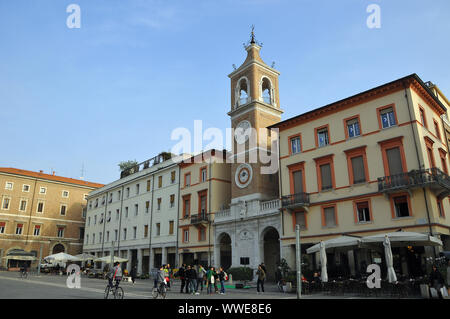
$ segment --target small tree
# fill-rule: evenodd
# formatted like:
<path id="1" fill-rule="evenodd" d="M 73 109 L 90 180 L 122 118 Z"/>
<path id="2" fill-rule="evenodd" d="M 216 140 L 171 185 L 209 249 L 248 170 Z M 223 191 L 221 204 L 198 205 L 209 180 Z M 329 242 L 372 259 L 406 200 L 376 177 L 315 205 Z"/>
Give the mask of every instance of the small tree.
<path id="1" fill-rule="evenodd" d="M 118 164 L 120 171 L 124 171 L 134 167 L 139 164 L 138 163 L 136 160 L 129 160 L 127 161 L 123 161 Z"/>

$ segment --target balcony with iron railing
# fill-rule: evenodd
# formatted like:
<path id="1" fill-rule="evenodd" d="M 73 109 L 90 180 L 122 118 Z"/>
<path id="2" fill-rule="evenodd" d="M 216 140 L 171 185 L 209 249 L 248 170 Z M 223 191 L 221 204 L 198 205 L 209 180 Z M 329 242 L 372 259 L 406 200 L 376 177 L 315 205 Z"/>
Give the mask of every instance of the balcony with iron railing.
<path id="1" fill-rule="evenodd" d="M 383 178 L 378 178 L 378 188 L 380 192 L 389 193 L 393 193 L 401 190 L 405 190 L 423 187 L 426 187 L 433 191 L 440 199 L 450 195 L 450 178 L 448 175 L 437 168 L 429 168 L 431 169 L 414 170 L 405 173 L 382 177 Z"/>
<path id="2" fill-rule="evenodd" d="M 191 218 L 191 224 L 195 225 L 199 225 L 204 224 L 209 222 L 209 220 L 207 214 L 204 212 L 202 212 L 196 215 L 192 215 Z"/>
<path id="3" fill-rule="evenodd" d="M 290 194 L 292 195 L 283 196 L 281 199 L 282 204 L 282 208 L 291 209 L 306 207 L 310 206 L 310 197 L 308 193 L 300 192 L 302 193 Z"/>

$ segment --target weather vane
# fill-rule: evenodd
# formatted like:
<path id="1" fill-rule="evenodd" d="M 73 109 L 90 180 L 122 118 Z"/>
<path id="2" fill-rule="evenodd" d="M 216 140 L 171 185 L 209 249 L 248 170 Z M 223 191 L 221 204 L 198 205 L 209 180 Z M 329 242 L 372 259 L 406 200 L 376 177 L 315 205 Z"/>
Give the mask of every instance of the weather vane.
<path id="1" fill-rule="evenodd" d="M 261 47 L 263 46 L 263 44 L 256 40 L 254 31 L 255 27 L 253 24 L 251 27 L 251 31 L 250 40 L 246 43 L 242 44 L 245 46 L 243 47 L 247 47 L 251 44 L 256 44 Z"/>

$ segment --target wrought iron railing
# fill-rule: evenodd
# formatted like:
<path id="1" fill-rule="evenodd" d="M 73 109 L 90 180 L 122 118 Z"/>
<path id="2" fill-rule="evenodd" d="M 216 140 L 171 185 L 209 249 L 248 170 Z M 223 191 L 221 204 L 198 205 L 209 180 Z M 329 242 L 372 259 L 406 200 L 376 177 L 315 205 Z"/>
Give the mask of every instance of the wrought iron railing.
<path id="1" fill-rule="evenodd" d="M 199 213 L 201 214 L 191 216 L 191 224 L 197 224 L 210 221 L 209 220 L 208 217 L 206 213 Z"/>
<path id="2" fill-rule="evenodd" d="M 429 169 L 415 170 L 409 172 L 378 178 L 378 188 L 380 192 L 387 191 L 392 191 L 397 189 L 401 189 L 417 187 L 423 187 L 428 186 L 433 184 L 438 185 L 443 188 L 450 190 L 450 177 L 439 169 L 437 168 L 433 168 Z"/>
<path id="3" fill-rule="evenodd" d="M 308 193 L 300 192 L 302 193 L 290 194 L 292 195 L 283 196 L 281 200 L 282 202 L 282 207 L 297 206 L 305 206 L 309 205 L 310 201 L 310 198 Z"/>

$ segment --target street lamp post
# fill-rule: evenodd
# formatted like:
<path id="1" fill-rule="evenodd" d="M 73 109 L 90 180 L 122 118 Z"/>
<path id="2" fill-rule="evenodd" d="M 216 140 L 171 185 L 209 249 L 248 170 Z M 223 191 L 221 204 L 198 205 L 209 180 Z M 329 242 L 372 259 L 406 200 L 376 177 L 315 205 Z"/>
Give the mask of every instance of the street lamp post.
<path id="1" fill-rule="evenodd" d="M 111 254 L 111 261 L 110 268 L 111 270 L 114 266 L 114 241 L 112 241 L 110 256 Z"/>
<path id="2" fill-rule="evenodd" d="M 301 252 L 300 233 L 300 225 L 296 224 L 296 254 L 297 274 L 297 299 L 301 299 L 301 282 L 302 284 L 301 275 Z"/>
<path id="3" fill-rule="evenodd" d="M 41 242 L 40 249 L 39 258 L 38 265 L 37 276 L 40 276 L 41 262 L 42 258 L 42 254 L 43 246 Z"/>

